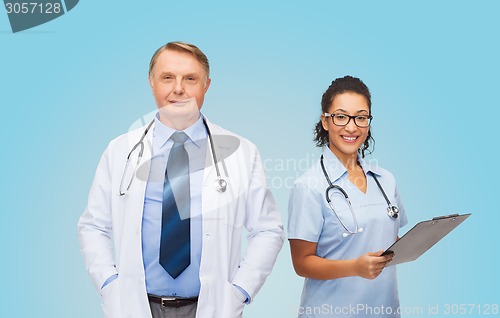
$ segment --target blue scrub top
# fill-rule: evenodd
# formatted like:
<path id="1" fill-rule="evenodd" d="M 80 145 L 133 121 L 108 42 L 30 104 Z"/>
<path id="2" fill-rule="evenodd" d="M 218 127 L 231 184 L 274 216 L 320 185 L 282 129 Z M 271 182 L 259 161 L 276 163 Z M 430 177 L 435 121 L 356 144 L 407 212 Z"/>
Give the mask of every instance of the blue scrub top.
<path id="1" fill-rule="evenodd" d="M 376 161 L 368 162 L 358 158 L 360 164 L 366 176 L 367 186 L 366 194 L 360 191 L 347 177 L 347 170 L 329 148 L 324 147 L 324 164 L 332 183 L 341 187 L 347 192 L 359 225 L 363 232 L 345 237 L 343 235 L 346 231 L 337 218 L 326 201 L 325 192 L 328 186 L 319 161 L 301 176 L 296 182 L 291 192 L 289 202 L 288 239 L 299 239 L 317 243 L 317 255 L 323 258 L 335 260 L 354 259 L 365 253 L 384 250 L 396 240 L 399 228 L 407 225 L 407 218 L 398 193 L 394 177 L 391 173 L 379 167 Z M 359 277 L 348 277 L 331 280 L 318 280 L 306 278 L 304 284 L 299 310 L 299 317 L 398 317 L 399 300 L 397 289 L 396 265 L 384 269 L 376 279 L 372 280 Z M 356 228 L 347 202 L 342 194 L 333 188 L 330 192 L 331 201 L 337 213 L 347 227 L 353 232 Z M 391 203 L 399 208 L 400 212 L 397 220 L 387 215 L 387 202 L 371 174 L 376 175 Z"/>

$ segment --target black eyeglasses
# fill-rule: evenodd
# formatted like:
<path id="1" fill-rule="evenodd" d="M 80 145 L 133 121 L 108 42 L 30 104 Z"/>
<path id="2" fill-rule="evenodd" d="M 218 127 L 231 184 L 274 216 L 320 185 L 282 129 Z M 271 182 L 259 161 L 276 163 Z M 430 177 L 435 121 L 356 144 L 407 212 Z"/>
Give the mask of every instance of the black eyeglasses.
<path id="1" fill-rule="evenodd" d="M 369 127 L 373 118 L 371 115 L 362 115 L 352 116 L 344 114 L 333 114 L 326 113 L 322 114 L 326 117 L 330 117 L 332 119 L 332 123 L 337 126 L 344 126 L 348 125 L 351 119 L 353 119 L 356 126 L 362 128 L 364 128 Z"/>

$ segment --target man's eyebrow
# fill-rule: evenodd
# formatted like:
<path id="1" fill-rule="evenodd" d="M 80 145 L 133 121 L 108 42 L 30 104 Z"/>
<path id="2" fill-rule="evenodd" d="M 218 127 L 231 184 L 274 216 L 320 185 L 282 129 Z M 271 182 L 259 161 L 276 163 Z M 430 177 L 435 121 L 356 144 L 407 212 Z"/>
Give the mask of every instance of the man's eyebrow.
<path id="1" fill-rule="evenodd" d="M 168 75 L 173 75 L 171 72 L 167 71 L 162 71 L 158 74 L 161 76 Z"/>
<path id="2" fill-rule="evenodd" d="M 203 76 L 195 72 L 190 73 L 182 74 L 183 77 L 199 77 Z M 162 76 L 165 75 L 170 75 L 175 76 L 175 74 L 173 72 L 169 71 L 162 71 L 158 74 Z"/>

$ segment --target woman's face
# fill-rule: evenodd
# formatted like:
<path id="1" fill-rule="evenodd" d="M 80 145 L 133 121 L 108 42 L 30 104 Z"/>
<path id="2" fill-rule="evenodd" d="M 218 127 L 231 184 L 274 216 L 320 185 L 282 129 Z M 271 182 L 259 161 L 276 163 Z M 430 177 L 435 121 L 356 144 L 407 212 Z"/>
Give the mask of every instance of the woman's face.
<path id="1" fill-rule="evenodd" d="M 322 124 L 324 129 L 328 131 L 329 139 L 329 147 L 336 156 L 340 159 L 356 158 L 358 150 L 363 144 L 367 137 L 370 127 L 360 128 L 355 123 L 354 118 L 349 118 L 337 115 L 360 116 L 357 121 L 361 126 L 364 119 L 371 114 L 369 112 L 369 107 L 366 99 L 363 95 L 352 92 L 346 92 L 335 96 L 329 108 L 328 113 L 336 116 L 336 124 L 349 119 L 348 124 L 344 126 L 338 126 L 333 123 L 332 117 L 326 117 L 322 114 Z"/>

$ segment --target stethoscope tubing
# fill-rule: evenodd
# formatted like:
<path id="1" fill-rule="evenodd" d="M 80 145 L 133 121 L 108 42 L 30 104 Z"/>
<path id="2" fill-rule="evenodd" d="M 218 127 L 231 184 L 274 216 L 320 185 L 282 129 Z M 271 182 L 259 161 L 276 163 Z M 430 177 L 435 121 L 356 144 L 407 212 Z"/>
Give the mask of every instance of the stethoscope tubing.
<path id="1" fill-rule="evenodd" d="M 132 182 L 133 178 L 131 178 L 127 185 L 126 190 L 122 191 L 123 187 L 123 183 L 125 179 L 125 175 L 128 170 L 128 168 L 130 164 L 130 158 L 133 152 L 139 147 L 140 147 L 136 165 L 137 167 L 142 159 L 142 158 L 144 150 L 144 139 L 152 126 L 154 122 L 154 120 L 152 120 L 148 125 L 144 131 L 138 143 L 135 144 L 128 154 L 127 157 L 126 163 L 120 184 L 119 191 L 120 196 L 124 196 L 128 191 Z"/>
<path id="2" fill-rule="evenodd" d="M 352 207 L 350 200 L 346 191 L 341 187 L 332 183 L 326 170 L 323 160 L 325 156 L 321 155 L 320 162 L 323 173 L 326 180 L 328 184 L 328 186 L 325 192 L 325 196 L 328 204 L 341 224 L 348 233 L 350 235 L 362 232 L 364 230 L 359 227 L 357 219 Z M 355 225 L 355 230 L 353 231 L 348 228 L 344 223 L 335 210 L 332 203 L 329 194 L 329 192 L 334 189 L 337 189 L 342 193 L 346 200 L 349 206 L 350 211 Z M 387 210 L 390 217 L 394 218 L 398 218 L 399 209 L 391 203 L 384 190 L 377 177 L 372 173 L 371 175 L 374 179 L 378 187 L 382 193 L 386 201 L 388 206 Z"/>

